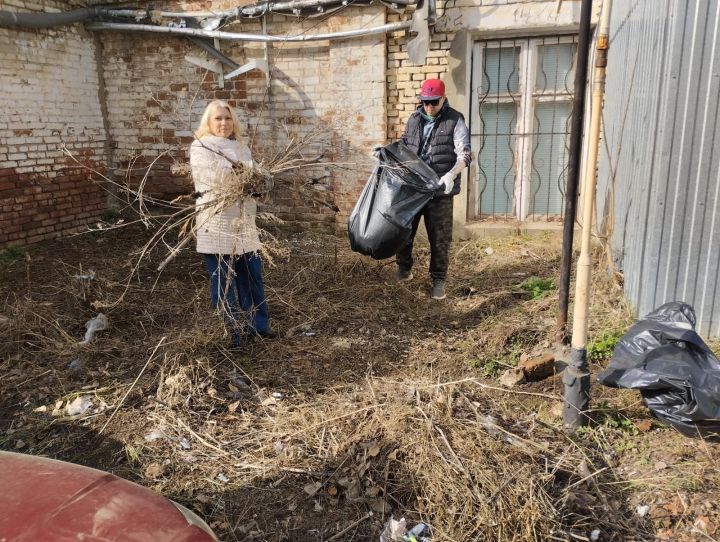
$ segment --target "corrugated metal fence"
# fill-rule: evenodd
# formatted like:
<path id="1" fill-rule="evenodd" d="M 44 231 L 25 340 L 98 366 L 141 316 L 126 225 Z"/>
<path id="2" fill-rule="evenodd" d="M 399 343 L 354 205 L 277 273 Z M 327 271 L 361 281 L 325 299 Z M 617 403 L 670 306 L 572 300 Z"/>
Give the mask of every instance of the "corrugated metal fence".
<path id="1" fill-rule="evenodd" d="M 720 337 L 720 133 L 718 120 L 720 96 L 720 0 L 615 0 L 613 7 L 604 118 L 604 139 L 600 153 L 598 196 L 598 213 L 606 215 L 612 231 L 612 248 L 618 266 L 624 273 L 626 295 L 641 316 L 667 301 L 682 300 L 692 304 L 698 314 L 698 329 L 704 336 Z"/>

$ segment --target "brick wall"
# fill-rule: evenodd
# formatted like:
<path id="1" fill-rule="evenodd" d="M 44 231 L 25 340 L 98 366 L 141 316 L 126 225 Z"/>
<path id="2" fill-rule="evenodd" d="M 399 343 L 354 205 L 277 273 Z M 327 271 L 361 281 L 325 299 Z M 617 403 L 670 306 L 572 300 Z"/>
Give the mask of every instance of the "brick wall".
<path id="1" fill-rule="evenodd" d="M 119 176 L 126 170 L 133 186 L 147 173 L 147 185 L 152 192 L 165 194 L 187 192 L 192 184 L 188 176 L 172 176 L 173 166 L 187 161 L 187 150 L 193 138 L 192 134 L 208 101 L 216 98 L 225 99 L 236 107 L 248 131 L 255 160 L 266 160 L 281 150 L 291 141 L 317 133 L 318 137 L 305 150 L 306 155 L 323 156 L 323 161 L 334 163 L 291 171 L 281 186 L 293 183 L 294 189 L 278 188 L 273 194 L 268 210 L 299 227 L 333 229 L 344 221 L 373 167 L 367 153 L 372 146 L 383 141 L 385 136 L 385 37 L 381 35 L 343 41 L 271 44 L 266 51 L 262 44 L 246 42 L 221 42 L 221 51 L 239 64 L 267 55 L 271 68 L 270 86 L 263 71 L 254 70 L 224 83 L 221 88 L 213 74 L 186 61 L 186 55 L 206 58 L 206 54 L 186 38 L 162 34 L 102 32 L 105 88 L 114 162 Z M 382 7 L 356 9 L 350 8 L 324 22 L 313 19 L 303 22 L 291 17 L 273 16 L 267 20 L 267 33 L 275 35 L 330 32 L 385 24 L 385 13 Z M 224 29 L 233 32 L 261 33 L 260 20 L 245 20 Z M 208 2 L 183 3 L 182 9 L 208 9 Z M 218 9 L 224 7 L 215 1 L 211 7 Z M 330 209 L 333 205 L 340 208 L 339 214 Z"/>
<path id="2" fill-rule="evenodd" d="M 83 163 L 134 189 L 143 180 L 148 194 L 166 196 L 190 191 L 191 181 L 187 175 L 174 176 L 172 166 L 187 163 L 187 150 L 204 105 L 213 98 L 226 99 L 237 108 L 248 129 L 255 158 L 262 159 L 272 156 L 292 141 L 319 132 L 315 142 L 307 146 L 303 154 L 321 156 L 326 164 L 287 173 L 285 181 L 295 186 L 275 191 L 269 210 L 299 227 L 332 229 L 342 225 L 373 167 L 367 151 L 385 138 L 385 36 L 372 36 L 343 41 L 269 45 L 221 42 L 221 51 L 241 64 L 253 58 L 269 58 L 272 69 L 269 88 L 264 73 L 254 70 L 220 86 L 215 76 L 185 61 L 186 54 L 206 58 L 206 54 L 184 37 L 145 33 L 87 32 L 79 24 L 46 30 L 0 30 L 0 89 L 5 97 L 0 114 L 3 143 L 0 147 L 0 247 L 30 243 L 78 229 L 104 211 L 107 198 L 97 177 L 62 153 L 63 146 Z M 386 10 L 381 7 L 348 9 L 325 20 L 311 19 L 305 21 L 279 16 L 267 18 L 268 34 L 324 33 L 384 24 Z M 80 2 L 29 0 L 5 0 L 0 7 L 12 11 L 58 11 L 80 6 Z M 238 5 L 236 1 L 159 2 L 155 8 L 191 10 L 224 9 Z M 234 24 L 228 31 L 261 33 L 259 20 Z"/>
<path id="3" fill-rule="evenodd" d="M 407 51 L 407 40 L 406 35 L 404 31 L 388 34 L 387 39 L 388 44 L 387 65 L 387 94 L 388 98 L 387 117 L 387 139 L 393 141 L 400 138 L 409 117 L 419 104 L 417 98 L 422 81 L 429 78 L 444 78 L 448 69 L 448 54 L 454 34 L 434 31 L 424 65 L 418 66 L 410 63 Z M 406 16 L 394 14 L 389 17 L 390 22 L 403 20 Z"/>
<path id="4" fill-rule="evenodd" d="M 290 142 L 319 132 L 319 137 L 305 149 L 305 155 L 322 156 L 326 164 L 290 171 L 270 202 L 269 210 L 301 228 L 342 228 L 374 164 L 367 154 L 373 145 L 398 139 L 415 105 L 421 81 L 431 76 L 452 80 L 450 63 L 462 66 L 466 57 L 449 58 L 458 31 L 483 33 L 489 23 L 493 32 L 532 26 L 537 18 L 555 24 L 556 0 L 455 0 L 446 13 L 440 12 L 426 61 L 421 67 L 408 63 L 406 32 L 333 41 L 264 44 L 221 41 L 220 49 L 239 64 L 268 57 L 271 68 L 270 85 L 263 71 L 251 71 L 221 85 L 213 74 L 184 60 L 187 55 L 208 59 L 206 53 L 184 37 L 164 34 L 107 31 L 88 33 L 79 25 L 49 30 L 23 31 L 0 29 L 0 88 L 5 98 L 0 106 L 0 207 L 0 247 L 30 242 L 78 228 L 104 210 L 106 198 L 97 180 L 62 153 L 61 144 L 84 162 L 105 171 L 118 183 L 135 188 L 143 180 L 148 194 L 167 196 L 191 191 L 191 179 L 172 166 L 186 164 L 188 148 L 205 103 L 214 98 L 226 99 L 237 108 L 246 126 L 255 158 L 262 161 L 281 151 Z M 379 6 L 345 9 L 330 16 L 304 20 L 276 15 L 268 17 L 266 33 L 278 35 L 333 32 L 374 26 L 406 19 L 411 14 L 398 14 Z M 153 8 L 185 11 L 236 8 L 236 0 L 156 1 Z M 21 11 L 66 10 L 82 3 L 51 0 L 0 0 L 0 8 Z M 232 32 L 263 33 L 260 19 L 236 22 L 222 29 Z M 544 17 L 534 17 L 539 8 Z"/>
<path id="5" fill-rule="evenodd" d="M 20 31 L 0 28 L 0 174 L 0 248 L 30 243 L 78 229 L 105 210 L 105 193 L 99 184 L 89 180 L 92 175 L 62 152 L 63 147 L 85 165 L 102 168 L 106 162 L 106 135 L 98 95 L 98 78 L 95 60 L 95 42 L 77 25 L 57 29 Z M 47 11 L 67 9 L 70 2 L 30 0 L 0 2 L 0 8 L 12 11 Z"/>
<path id="6" fill-rule="evenodd" d="M 407 51 L 407 37 L 404 31 L 387 34 L 387 94 L 388 98 L 387 121 L 387 140 L 396 140 L 401 136 L 407 120 L 418 104 L 417 97 L 422 81 L 428 78 L 439 78 L 444 79 L 448 78 L 450 52 L 457 30 L 475 27 L 474 31 L 479 36 L 488 36 L 487 32 L 523 34 L 523 28 L 532 29 L 537 26 L 557 24 L 552 17 L 558 13 L 558 0 L 455 0 L 450 3 L 438 4 L 437 22 L 435 26 L 425 63 L 419 66 L 410 63 Z M 388 15 L 388 22 L 404 20 L 411 14 L 392 14 Z M 566 7 L 573 4 L 579 9 L 579 3 L 571 0 L 565 0 Z"/>

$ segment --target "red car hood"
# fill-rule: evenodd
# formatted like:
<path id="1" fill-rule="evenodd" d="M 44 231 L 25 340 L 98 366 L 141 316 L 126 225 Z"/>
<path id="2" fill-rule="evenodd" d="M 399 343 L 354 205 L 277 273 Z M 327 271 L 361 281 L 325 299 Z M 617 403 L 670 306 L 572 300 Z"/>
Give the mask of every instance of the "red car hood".
<path id="1" fill-rule="evenodd" d="M 212 542 L 217 540 L 199 518 L 193 523 L 189 523 L 184 514 L 170 501 L 155 492 L 105 472 L 61 461 L 40 457 L 0 451 L 0 542 L 70 542 Z"/>

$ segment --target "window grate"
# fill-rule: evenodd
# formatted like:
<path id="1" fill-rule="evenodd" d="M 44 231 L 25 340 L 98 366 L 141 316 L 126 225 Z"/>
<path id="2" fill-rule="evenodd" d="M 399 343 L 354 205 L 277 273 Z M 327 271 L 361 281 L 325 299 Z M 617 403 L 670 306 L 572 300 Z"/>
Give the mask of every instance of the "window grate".
<path id="1" fill-rule="evenodd" d="M 473 149 L 477 150 L 476 175 L 470 186 L 470 219 L 509 219 L 525 221 L 546 221 L 561 220 L 564 212 L 564 197 L 567 169 L 577 38 L 571 35 L 539 38 L 525 38 L 477 41 L 473 49 L 472 95 L 470 131 Z"/>

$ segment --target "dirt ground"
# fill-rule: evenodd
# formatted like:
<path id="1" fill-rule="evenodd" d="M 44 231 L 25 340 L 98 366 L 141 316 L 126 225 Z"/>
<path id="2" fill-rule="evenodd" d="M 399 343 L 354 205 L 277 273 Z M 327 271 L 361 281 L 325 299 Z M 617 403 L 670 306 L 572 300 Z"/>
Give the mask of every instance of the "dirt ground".
<path id="1" fill-rule="evenodd" d="M 432 301 L 427 293 L 427 248 L 418 247 L 415 278 L 406 285 L 392 282 L 393 265 L 351 253 L 344 237 L 285 233 L 280 239 L 290 252 L 265 271 L 272 320 L 281 337 L 231 349 L 220 319 L 210 310 L 207 278 L 198 255 L 186 249 L 159 275 L 155 270 L 163 255 L 151 253 L 129 279 L 136 253 L 150 235 L 139 225 L 90 233 L 0 254 L 2 392 L 0 396 L 0 448 L 57 458 L 109 471 L 150 488 L 199 512 L 223 540 L 304 541 L 378 541 L 384 524 L 392 515 L 432 525 L 434 541 L 716 540 L 718 521 L 718 450 L 713 444 L 685 438 L 653 418 L 636 394 L 593 385 L 593 425 L 570 437 L 561 430 L 561 375 L 504 390 L 497 376 L 523 358 L 553 352 L 557 292 L 553 284 L 533 294 L 519 286 L 529 280 L 559 278 L 559 243 L 552 235 L 454 242 L 447 301 Z M 602 337 L 623 332 L 632 321 L 616 286 L 601 272 L 594 283 L 590 333 L 602 358 Z M 84 345 L 85 323 L 102 311 L 109 326 Z"/>

